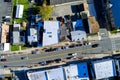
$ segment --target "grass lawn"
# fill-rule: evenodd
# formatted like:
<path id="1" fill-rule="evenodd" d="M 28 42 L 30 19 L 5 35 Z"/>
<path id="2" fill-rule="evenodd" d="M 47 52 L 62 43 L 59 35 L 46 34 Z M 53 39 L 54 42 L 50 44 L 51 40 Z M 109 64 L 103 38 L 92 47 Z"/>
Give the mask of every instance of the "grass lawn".
<path id="1" fill-rule="evenodd" d="M 115 29 L 111 31 L 112 34 L 116 34 L 117 33 L 117 29 Z"/>
<path id="2" fill-rule="evenodd" d="M 18 51 L 19 49 L 19 45 L 11 45 L 11 51 Z"/>
<path id="3" fill-rule="evenodd" d="M 25 45 L 21 45 L 21 50 L 25 50 L 26 48 L 26 46 Z"/>
<path id="4" fill-rule="evenodd" d="M 24 5 L 23 18 L 21 19 L 13 19 L 17 22 L 20 23 L 24 21 L 28 21 L 27 20 L 28 11 L 27 13 L 29 5 L 29 4 L 28 0 L 14 0 L 13 5 L 14 6 L 18 5 L 16 4 L 20 4 Z M 15 13 L 15 12 L 14 11 L 14 13 Z"/>

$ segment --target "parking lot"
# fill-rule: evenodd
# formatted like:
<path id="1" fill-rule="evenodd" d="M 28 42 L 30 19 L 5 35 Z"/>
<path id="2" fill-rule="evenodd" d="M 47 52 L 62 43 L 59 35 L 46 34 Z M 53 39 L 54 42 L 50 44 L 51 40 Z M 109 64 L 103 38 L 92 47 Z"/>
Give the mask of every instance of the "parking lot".
<path id="1" fill-rule="evenodd" d="M 4 0 L 0 0 L 0 22 L 2 22 L 2 17 L 5 16 L 11 16 L 12 12 L 12 2 L 4 2 Z"/>
<path id="2" fill-rule="evenodd" d="M 60 16 L 64 17 L 66 15 L 71 15 L 72 16 L 73 15 L 74 16 L 76 12 L 77 14 L 77 10 L 75 6 L 76 5 L 78 5 L 82 3 L 80 0 L 80 2 L 76 1 L 78 2 L 70 3 L 62 5 L 53 6 L 53 12 L 51 16 L 52 17 L 55 19 L 56 17 L 60 17 Z"/>

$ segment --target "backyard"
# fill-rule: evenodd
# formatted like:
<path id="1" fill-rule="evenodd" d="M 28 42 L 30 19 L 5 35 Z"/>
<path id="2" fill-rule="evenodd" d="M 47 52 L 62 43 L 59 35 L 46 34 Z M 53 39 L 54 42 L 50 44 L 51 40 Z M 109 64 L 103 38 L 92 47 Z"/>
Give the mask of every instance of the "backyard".
<path id="1" fill-rule="evenodd" d="M 28 0 L 14 0 L 14 2 L 13 2 L 13 7 L 15 7 L 18 4 L 24 5 L 23 18 L 22 19 L 14 19 L 14 21 L 16 21 L 16 22 L 20 23 L 24 21 L 26 22 L 27 21 L 27 17 L 28 17 L 27 15 L 28 15 L 28 7 L 29 7 L 29 3 Z M 14 14 L 16 13 L 14 12 Z M 15 8 L 14 8 L 15 9 Z M 15 11 L 15 10 L 14 11 Z"/>

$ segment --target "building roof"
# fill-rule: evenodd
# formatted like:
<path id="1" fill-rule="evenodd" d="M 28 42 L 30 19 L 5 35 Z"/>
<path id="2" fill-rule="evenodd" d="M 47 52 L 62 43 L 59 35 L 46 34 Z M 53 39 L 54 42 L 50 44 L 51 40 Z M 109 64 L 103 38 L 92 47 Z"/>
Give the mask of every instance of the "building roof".
<path id="1" fill-rule="evenodd" d="M 33 42 L 38 42 L 38 40 L 37 35 L 30 35 L 32 36 L 28 36 L 28 42 L 32 43 Z"/>
<path id="2" fill-rule="evenodd" d="M 50 0 L 50 5 L 53 5 L 65 3 L 77 1 L 81 1 L 79 0 Z"/>
<path id="3" fill-rule="evenodd" d="M 72 41 L 85 40 L 86 38 L 86 32 L 84 31 L 71 31 L 71 35 Z"/>
<path id="4" fill-rule="evenodd" d="M 114 64 L 114 60 L 111 59 L 111 60 L 95 61 L 93 62 L 94 70 L 96 78 L 97 79 L 101 79 L 105 78 L 114 77 L 116 74 L 115 65 Z"/>
<path id="5" fill-rule="evenodd" d="M 89 16 L 93 16 L 97 17 L 95 8 L 93 3 L 89 4 L 88 4 Z"/>
<path id="6" fill-rule="evenodd" d="M 74 31 L 79 30 L 84 31 L 84 28 L 82 19 L 80 19 L 74 22 L 73 23 L 73 29 Z"/>
<path id="7" fill-rule="evenodd" d="M 28 72 L 27 75 L 29 80 L 48 80 L 46 78 L 45 71 L 40 71 L 38 72 L 30 72 L 32 73 Z"/>
<path id="8" fill-rule="evenodd" d="M 16 18 L 22 18 L 23 16 L 24 5 L 17 5 L 16 12 Z"/>
<path id="9" fill-rule="evenodd" d="M 80 80 L 84 79 L 89 80 L 88 72 L 87 69 L 87 65 L 85 64 L 80 64 L 76 65 L 71 65 L 64 67 L 66 78 L 66 80 Z M 83 65 L 85 68 L 82 68 Z M 78 70 L 78 68 L 79 68 L 79 69 Z M 81 68 L 81 69 L 80 70 L 80 68 Z M 82 71 L 83 71 L 83 72 L 82 73 Z M 87 75 L 84 75 L 85 74 Z"/>
<path id="10" fill-rule="evenodd" d="M 94 16 L 92 16 L 88 18 L 88 22 L 89 28 L 90 33 L 95 33 L 99 32 L 99 25 Z"/>
<path id="11" fill-rule="evenodd" d="M 14 24 L 13 27 L 13 31 L 19 31 L 20 29 L 20 24 Z"/>
<path id="12" fill-rule="evenodd" d="M 34 28 L 30 28 L 30 34 L 31 36 L 36 35 L 37 35 L 37 30 Z"/>
<path id="13" fill-rule="evenodd" d="M 13 44 L 19 44 L 20 42 L 20 32 L 18 31 L 13 31 Z"/>
<path id="14" fill-rule="evenodd" d="M 10 49 L 10 43 L 4 43 L 4 50 L 2 51 L 9 51 Z"/>
<path id="15" fill-rule="evenodd" d="M 1 43 L 5 43 L 8 42 L 9 29 L 9 25 L 6 24 L 2 24 L 2 28 L 1 26 L 2 30 L 1 39 Z"/>
<path id="16" fill-rule="evenodd" d="M 47 70 L 46 73 L 47 71 L 47 76 L 48 80 L 65 80 L 63 69 L 64 68 L 57 68 L 55 69 Z"/>
<path id="17" fill-rule="evenodd" d="M 59 22 L 57 21 L 44 21 L 44 27 L 43 40 L 43 46 L 54 44 L 58 43 L 59 41 L 59 37 L 58 30 L 60 26 Z"/>

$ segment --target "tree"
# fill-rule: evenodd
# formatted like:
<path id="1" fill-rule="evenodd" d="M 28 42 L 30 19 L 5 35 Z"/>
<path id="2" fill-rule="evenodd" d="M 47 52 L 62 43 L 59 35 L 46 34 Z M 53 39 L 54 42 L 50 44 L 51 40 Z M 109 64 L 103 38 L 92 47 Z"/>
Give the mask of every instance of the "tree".
<path id="1" fill-rule="evenodd" d="M 48 6 L 47 3 L 47 1 L 45 0 L 44 1 L 42 5 L 41 7 L 40 5 L 40 9 L 39 14 L 42 16 L 43 20 L 48 20 L 49 19 L 51 14 L 53 10 L 52 6 Z"/>

